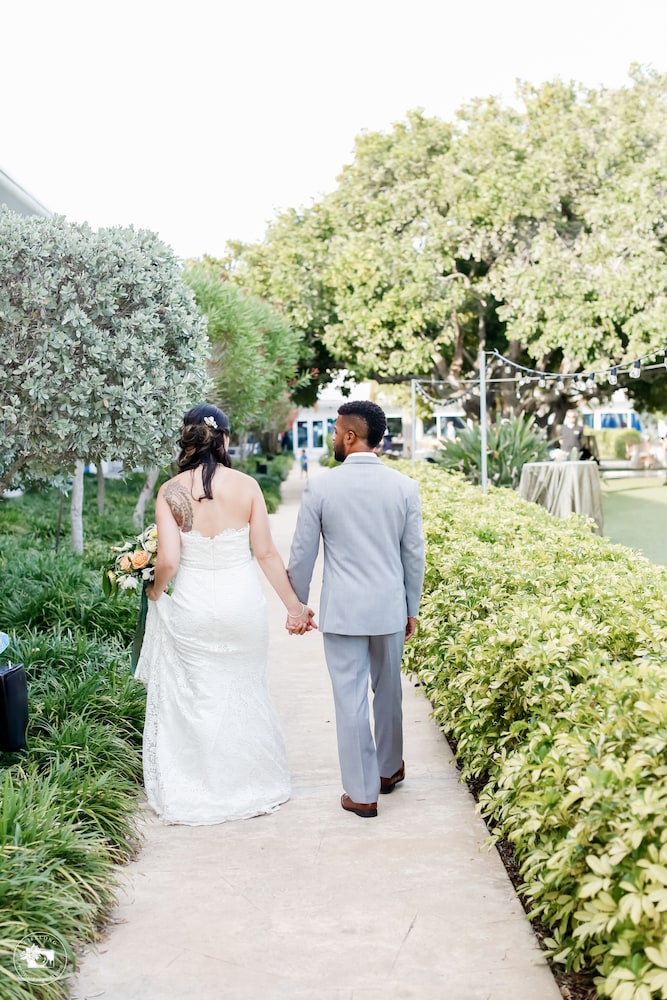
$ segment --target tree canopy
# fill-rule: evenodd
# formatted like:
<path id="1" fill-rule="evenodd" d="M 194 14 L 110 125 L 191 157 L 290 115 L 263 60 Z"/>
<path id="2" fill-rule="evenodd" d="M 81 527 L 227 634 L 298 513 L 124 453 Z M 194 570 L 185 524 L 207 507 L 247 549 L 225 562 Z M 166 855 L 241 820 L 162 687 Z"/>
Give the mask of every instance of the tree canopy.
<path id="1" fill-rule="evenodd" d="M 341 171 L 336 190 L 309 209 L 284 213 L 269 228 L 262 244 L 234 247 L 231 278 L 275 304 L 306 336 L 312 358 L 319 357 L 324 380 L 338 367 L 357 377 L 399 381 L 411 377 L 439 379 L 457 386 L 474 369 L 479 348 L 495 349 L 532 369 L 568 372 L 599 369 L 661 349 L 667 340 L 667 77 L 634 67 L 626 88 L 593 90 L 557 81 L 538 86 L 520 85 L 514 107 L 492 98 L 471 102 L 450 124 L 414 111 L 387 133 L 371 132 L 358 137 L 353 161 Z M 633 380 L 630 390 L 654 405 L 667 402 L 667 394 Z"/>
<path id="2" fill-rule="evenodd" d="M 201 397 L 208 385 L 206 366 L 208 347 L 205 326 L 173 252 L 151 232 L 119 227 L 95 230 L 57 218 L 23 217 L 4 209 L 0 214 L 0 479 L 6 485 L 19 470 L 47 476 L 85 459 L 116 458 L 131 464 L 158 464 L 172 453 L 183 412 Z"/>
<path id="3" fill-rule="evenodd" d="M 211 351 L 210 373 L 213 380 L 216 399 L 229 416 L 233 429 L 242 436 L 250 430 L 262 432 L 268 430 L 274 411 L 283 409 L 278 405 L 286 398 L 289 384 L 296 379 L 302 335 L 286 318 L 264 301 L 229 283 L 219 261 L 206 259 L 190 263 L 185 273 L 185 279 L 193 291 L 198 305 L 207 319 Z"/>
<path id="4" fill-rule="evenodd" d="M 330 245 L 335 233 L 327 204 L 323 203 L 303 212 L 291 210 L 280 216 L 270 228 L 263 243 L 253 244 L 231 243 L 229 258 L 219 263 L 233 284 L 260 298 L 285 317 L 298 336 L 300 345 L 297 363 L 298 376 L 290 394 L 297 403 L 309 406 L 316 400 L 319 384 L 329 379 L 329 374 L 339 368 L 340 364 L 324 342 L 323 333 L 336 319 L 334 292 L 328 281 Z"/>

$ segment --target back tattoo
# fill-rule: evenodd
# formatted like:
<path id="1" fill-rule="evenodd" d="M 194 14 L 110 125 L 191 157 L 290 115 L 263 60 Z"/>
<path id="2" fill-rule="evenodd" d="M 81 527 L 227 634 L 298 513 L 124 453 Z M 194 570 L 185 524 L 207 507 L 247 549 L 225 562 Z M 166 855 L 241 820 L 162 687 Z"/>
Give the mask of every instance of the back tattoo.
<path id="1" fill-rule="evenodd" d="M 180 484 L 176 482 L 168 485 L 165 490 L 165 500 L 169 507 L 177 524 L 182 532 L 186 533 L 192 530 L 193 524 L 193 510 L 190 496 L 185 488 Z"/>

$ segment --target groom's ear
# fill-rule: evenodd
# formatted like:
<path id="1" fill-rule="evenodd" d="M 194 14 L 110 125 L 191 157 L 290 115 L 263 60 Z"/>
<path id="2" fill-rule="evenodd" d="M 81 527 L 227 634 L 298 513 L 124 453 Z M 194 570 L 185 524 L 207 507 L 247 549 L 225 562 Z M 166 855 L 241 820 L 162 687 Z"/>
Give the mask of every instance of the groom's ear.
<path id="1" fill-rule="evenodd" d="M 355 414 L 350 414 L 345 420 L 343 426 L 345 434 L 351 433 L 356 438 L 366 441 L 368 436 L 368 429 L 365 420 Z"/>

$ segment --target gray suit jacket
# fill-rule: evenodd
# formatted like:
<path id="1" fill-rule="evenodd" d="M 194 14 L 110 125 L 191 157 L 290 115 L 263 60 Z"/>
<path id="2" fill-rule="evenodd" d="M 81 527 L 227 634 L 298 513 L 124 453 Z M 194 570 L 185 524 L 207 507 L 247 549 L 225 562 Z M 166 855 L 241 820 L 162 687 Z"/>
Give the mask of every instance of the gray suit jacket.
<path id="1" fill-rule="evenodd" d="M 383 464 L 373 452 L 358 452 L 349 455 L 341 466 L 320 473 L 309 480 L 304 491 L 288 565 L 288 574 L 299 599 L 307 603 L 314 564 L 318 554 L 320 534 L 324 543 L 324 571 L 318 624 L 320 631 L 348 635 L 381 635 L 404 630 L 408 616 L 417 616 L 424 574 L 424 549 L 419 492 L 416 482 Z"/>

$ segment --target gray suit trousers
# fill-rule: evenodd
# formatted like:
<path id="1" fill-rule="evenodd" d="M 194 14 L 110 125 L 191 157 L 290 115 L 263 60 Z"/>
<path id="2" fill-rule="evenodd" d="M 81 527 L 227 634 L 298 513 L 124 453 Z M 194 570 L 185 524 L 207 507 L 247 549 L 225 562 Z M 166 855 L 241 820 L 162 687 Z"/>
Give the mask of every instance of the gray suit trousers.
<path id="1" fill-rule="evenodd" d="M 344 635 L 328 632 L 323 635 L 325 655 L 333 689 L 339 758 L 343 788 L 353 801 L 361 803 L 377 802 L 380 786 L 380 776 L 391 777 L 400 769 L 403 755 L 401 665 L 405 635 L 402 631 L 385 635 Z M 369 677 L 373 693 L 374 741 L 370 726 L 368 688 Z"/>

